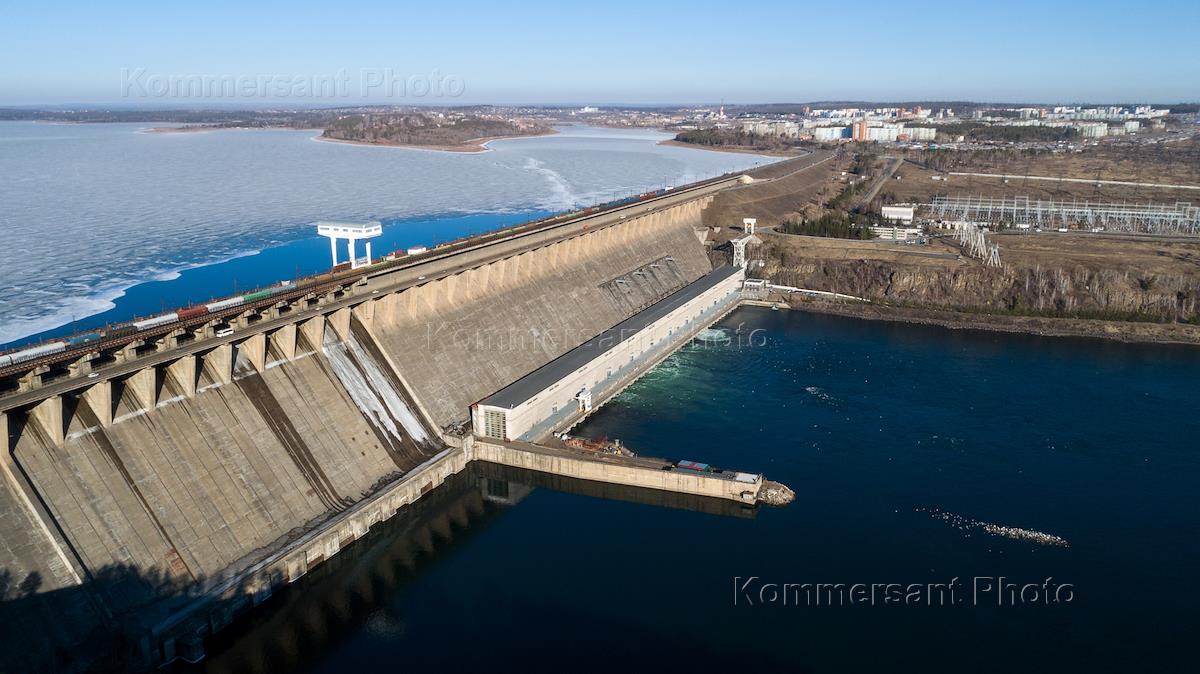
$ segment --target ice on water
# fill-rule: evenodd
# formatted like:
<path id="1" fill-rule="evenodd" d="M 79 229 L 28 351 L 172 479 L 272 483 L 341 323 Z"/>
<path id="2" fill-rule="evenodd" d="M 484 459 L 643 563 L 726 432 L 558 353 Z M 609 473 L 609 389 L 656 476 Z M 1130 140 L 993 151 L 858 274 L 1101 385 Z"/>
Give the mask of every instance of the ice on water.
<path id="1" fill-rule="evenodd" d="M 657 132 L 566 127 L 559 135 L 493 142 L 484 153 L 444 153 L 318 142 L 313 131 L 228 131 L 182 134 L 145 133 L 142 125 L 106 124 L 64 126 L 4 121 L 0 126 L 0 230 L 4 259 L 0 274 L 0 344 L 103 311 L 131 285 L 170 277 L 185 268 L 214 262 L 311 235 L 309 224 L 318 219 L 360 219 L 523 210 L 560 210 L 753 166 L 765 158 L 656 145 L 668 136 Z"/>

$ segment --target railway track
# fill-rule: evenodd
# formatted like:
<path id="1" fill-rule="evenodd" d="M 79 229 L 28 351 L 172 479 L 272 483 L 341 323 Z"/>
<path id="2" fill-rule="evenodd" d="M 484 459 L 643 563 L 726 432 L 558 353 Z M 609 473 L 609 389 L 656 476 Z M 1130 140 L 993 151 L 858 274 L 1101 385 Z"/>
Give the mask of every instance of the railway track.
<path id="1" fill-rule="evenodd" d="M 592 222 L 604 227 L 620 222 L 620 218 L 604 222 L 624 210 L 641 208 L 652 210 L 673 205 L 698 191 L 724 183 L 736 184 L 741 174 L 725 174 L 675 189 L 662 191 L 649 198 L 588 209 L 580 213 L 563 214 L 444 244 L 418 255 L 383 261 L 364 268 L 334 272 L 296 279 L 293 289 L 277 292 L 268 298 L 151 327 L 129 334 L 99 339 L 42 356 L 25 360 L 0 367 L 0 380 L 9 379 L 41 367 L 74 361 L 91 353 L 119 349 L 133 342 L 159 339 L 176 331 L 238 316 L 248 311 L 265 309 L 283 302 L 293 302 L 311 294 L 352 287 L 364 281 L 466 256 L 482 249 L 572 227 L 582 232 L 587 231 Z M 473 260 L 470 264 L 451 268 L 447 273 L 458 273 L 454 270 L 486 262 Z M 129 326 L 132 321 L 114 326 L 107 326 L 105 330 Z M 70 337 L 46 342 L 64 341 Z"/>

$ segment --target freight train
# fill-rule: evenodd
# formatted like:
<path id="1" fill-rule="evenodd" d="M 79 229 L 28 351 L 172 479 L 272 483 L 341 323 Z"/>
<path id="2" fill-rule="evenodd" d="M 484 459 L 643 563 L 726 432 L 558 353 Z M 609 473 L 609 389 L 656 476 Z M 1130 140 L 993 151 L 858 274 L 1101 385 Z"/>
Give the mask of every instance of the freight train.
<path id="1" fill-rule="evenodd" d="M 147 318 L 119 324 L 45 343 L 29 348 L 0 355 L 0 368 L 12 365 L 109 339 L 130 336 L 146 330 L 218 312 L 245 304 L 251 304 L 293 289 L 296 285 L 294 281 L 284 281 L 276 286 L 246 294 Z"/>
<path id="2" fill-rule="evenodd" d="M 271 288 L 147 318 L 115 325 L 97 330 L 47 342 L 21 350 L 0 354 L 0 368 L 33 360 L 108 339 L 131 336 L 143 331 L 260 301 L 297 287 L 296 281 L 284 281 Z M 595 214 L 664 195 L 672 188 L 664 188 L 620 199 L 579 210 L 555 215 L 482 236 L 468 236 L 434 246 L 434 250 L 444 249 L 475 239 L 501 236 L 512 231 L 551 224 L 557 221 Z M 422 245 L 414 248 L 395 251 L 374 266 L 401 258 L 424 257 L 432 251 Z M 348 262 L 336 266 L 328 273 L 317 276 L 316 279 L 337 278 L 349 272 L 352 265 Z M 697 184 L 694 187 L 728 177 L 720 176 Z"/>

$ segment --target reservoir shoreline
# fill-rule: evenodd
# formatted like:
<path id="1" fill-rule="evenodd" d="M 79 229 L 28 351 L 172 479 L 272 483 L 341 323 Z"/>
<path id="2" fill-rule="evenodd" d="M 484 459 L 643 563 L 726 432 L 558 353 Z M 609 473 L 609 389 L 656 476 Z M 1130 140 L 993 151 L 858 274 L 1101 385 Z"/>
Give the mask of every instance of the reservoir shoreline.
<path id="1" fill-rule="evenodd" d="M 878 304 L 850 303 L 842 304 L 829 302 L 793 300 L 777 302 L 794 311 L 850 317 L 866 320 L 937 326 L 951 330 L 997 332 L 1059 338 L 1085 338 L 1136 344 L 1165 344 L 1200 347 L 1200 326 L 1193 325 L 1072 318 L 997 315 L 925 308 L 903 307 Z"/>
<path id="2" fill-rule="evenodd" d="M 584 126 L 563 127 L 556 136 L 525 136 L 522 143 L 487 143 L 488 152 L 365 153 L 309 142 L 318 132 L 277 129 L 239 129 L 264 133 L 185 132 L 158 136 L 139 123 L 36 123 L 0 122 L 0 140 L 15 140 L 0 160 L 2 173 L 27 177 L 0 190 L 13 221 L 28 225 L 13 230 L 11 245 L 27 253 L 13 258 L 0 278 L 9 291 L 0 303 L 0 343 L 12 347 L 81 330 L 148 315 L 292 277 L 329 269 L 328 242 L 311 237 L 306 224 L 323 219 L 381 219 L 389 242 L 375 241 L 377 251 L 432 244 L 512 224 L 523 213 L 529 219 L 752 166 L 754 157 L 656 148 L 660 134 L 619 132 Z M 47 176 L 41 189 L 61 195 L 49 207 L 37 202 L 32 176 Z M 453 176 L 473 186 L 469 191 L 450 193 L 437 188 Z M 49 171 L 52 164 L 67 161 L 80 165 L 80 171 L 68 175 Z M 259 250 L 254 264 L 228 265 L 220 261 Z M 43 273 L 45 259 L 55 259 L 56 274 Z M 328 174 L 338 175 L 339 189 L 328 191 Z M 259 189 L 250 189 L 252 178 L 264 181 Z M 215 161 L 195 161 L 198 151 Z M 227 269 L 231 278 L 217 278 L 219 269 Z M 186 269 L 181 280 L 166 280 Z"/>
<path id="3" fill-rule="evenodd" d="M 1181 324 L 1145 323 L 1134 321 L 1041 317 L 963 312 L 941 309 L 883 305 L 879 303 L 811 301 L 779 299 L 748 303 L 759 306 L 786 308 L 792 311 L 913 325 L 934 325 L 949 330 L 988 332 L 1001 332 L 1038 337 L 1084 338 L 1131 344 L 1176 344 L 1185 347 L 1200 347 L 1200 326 Z"/>
<path id="4" fill-rule="evenodd" d="M 659 141 L 658 145 L 696 149 L 739 154 L 746 154 L 779 157 L 784 158 L 805 156 L 808 152 L 807 150 L 774 150 L 770 149 L 758 150 L 753 148 L 732 146 L 710 145 L 702 145 L 678 141 L 673 138 Z"/>
<path id="5" fill-rule="evenodd" d="M 440 152 L 465 153 L 469 154 L 489 152 L 488 144 L 494 141 L 544 137 L 556 135 L 560 132 L 552 129 L 545 132 L 519 135 L 483 137 L 465 140 L 458 144 L 448 145 L 434 144 L 430 145 L 384 142 L 370 142 L 330 138 L 320 135 L 314 136 L 313 140 L 317 141 L 351 145 L 425 150 Z"/>

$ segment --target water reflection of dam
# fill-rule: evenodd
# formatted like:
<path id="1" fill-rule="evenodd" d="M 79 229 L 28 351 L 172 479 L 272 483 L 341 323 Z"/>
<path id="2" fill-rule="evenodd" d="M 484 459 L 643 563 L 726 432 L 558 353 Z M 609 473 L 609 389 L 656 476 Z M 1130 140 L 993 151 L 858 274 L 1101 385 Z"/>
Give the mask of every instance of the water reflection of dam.
<path id="1" fill-rule="evenodd" d="M 214 673 L 287 671 L 315 659 L 347 635 L 359 629 L 410 584 L 415 582 L 510 507 L 516 507 L 533 489 L 546 488 L 583 496 L 687 510 L 729 517 L 753 518 L 757 510 L 726 500 L 572 479 L 484 462 L 475 462 L 362 539 L 359 543 L 320 566 L 254 612 L 213 637 L 206 644 L 209 655 L 195 670 Z"/>
<path id="2" fill-rule="evenodd" d="M 247 615 L 231 629 L 222 631 L 209 640 L 210 656 L 201 663 L 203 672 L 266 672 L 291 670 L 362 624 L 368 616 L 455 548 L 456 544 L 502 512 L 503 507 L 485 500 L 479 479 L 469 470 L 450 477 L 445 483 L 374 530 L 358 544 L 320 566 L 255 612 Z"/>

